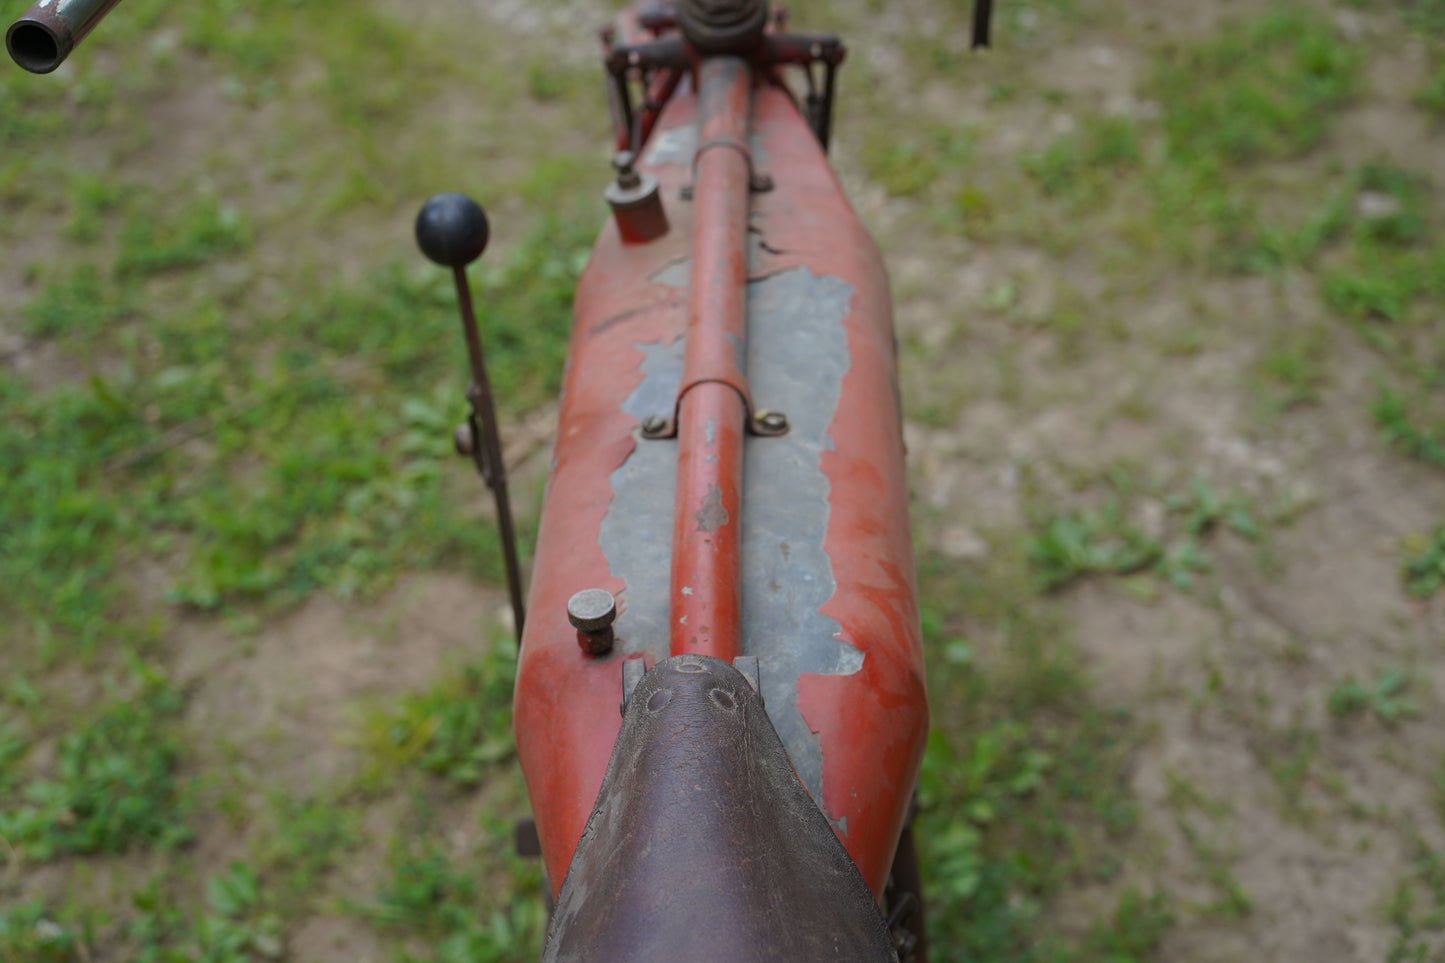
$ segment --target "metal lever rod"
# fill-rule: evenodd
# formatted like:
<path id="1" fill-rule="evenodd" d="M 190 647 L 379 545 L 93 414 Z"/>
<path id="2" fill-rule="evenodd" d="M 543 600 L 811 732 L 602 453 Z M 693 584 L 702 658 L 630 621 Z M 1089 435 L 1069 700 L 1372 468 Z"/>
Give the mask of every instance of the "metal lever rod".
<path id="1" fill-rule="evenodd" d="M 475 466 L 494 496 L 518 644 L 522 639 L 525 617 L 521 577 L 498 424 L 483 350 L 465 267 L 481 255 L 489 239 L 489 225 L 484 211 L 475 201 L 457 192 L 434 195 L 422 207 L 414 228 L 419 247 L 430 260 L 453 269 L 472 379 L 467 395 L 470 411 L 465 430 L 465 444 L 458 447 L 471 456 Z"/>
<path id="2" fill-rule="evenodd" d="M 472 377 L 467 396 L 471 411 L 468 422 L 472 437 L 472 457 L 479 473 L 494 496 L 510 596 L 519 644 L 522 636 L 525 618 L 521 574 L 498 424 L 469 284 L 464 266 L 453 267 Z"/>

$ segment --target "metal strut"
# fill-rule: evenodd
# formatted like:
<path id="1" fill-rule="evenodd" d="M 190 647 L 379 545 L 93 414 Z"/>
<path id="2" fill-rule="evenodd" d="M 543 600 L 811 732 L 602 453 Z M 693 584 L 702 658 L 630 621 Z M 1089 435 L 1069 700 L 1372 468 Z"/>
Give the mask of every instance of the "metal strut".
<path id="1" fill-rule="evenodd" d="M 718 56 L 705 59 L 699 67 L 698 125 L 700 146 L 696 155 L 692 249 L 694 262 L 688 296 L 682 394 L 677 405 L 678 454 L 670 587 L 670 651 L 672 655 L 703 654 L 731 661 L 740 654 L 741 606 L 740 574 L 743 449 L 748 419 L 745 361 L 747 276 L 747 223 L 751 190 L 751 172 L 747 149 L 752 103 L 752 69 L 741 57 Z"/>

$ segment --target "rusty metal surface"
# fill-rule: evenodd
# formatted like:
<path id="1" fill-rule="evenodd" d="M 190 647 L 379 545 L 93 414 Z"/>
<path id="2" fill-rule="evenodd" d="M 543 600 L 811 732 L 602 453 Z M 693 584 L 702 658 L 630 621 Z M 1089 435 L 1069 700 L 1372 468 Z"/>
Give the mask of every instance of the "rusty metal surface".
<path id="1" fill-rule="evenodd" d="M 659 663 L 640 680 L 631 696 L 607 773 L 559 896 L 543 958 L 544 962 L 633 963 L 755 961 L 879 963 L 898 959 L 870 889 L 799 781 L 756 693 L 742 674 L 721 660 L 682 655 Z"/>
<path id="2" fill-rule="evenodd" d="M 54 71 L 71 53 L 107 13 L 117 5 L 120 0 L 38 0 L 7 29 L 6 46 L 13 60 L 27 71 L 44 74 Z"/>
<path id="3" fill-rule="evenodd" d="M 759 590 L 743 582 L 743 651 L 750 655 L 772 646 L 776 657 L 760 674 L 768 711 L 784 741 L 793 745 L 814 797 L 876 895 L 881 897 L 921 757 L 927 717 L 909 532 L 888 287 L 879 254 L 848 204 L 798 106 L 782 90 L 764 85 L 756 94 L 747 154 L 775 178 L 776 190 L 749 197 L 747 340 L 742 346 L 755 408 L 786 412 L 788 435 L 745 442 L 742 557 L 750 558 L 755 510 L 762 533 L 773 527 L 767 511 L 798 512 L 804 551 L 779 567 L 780 538 L 760 542 L 776 573 L 810 588 L 772 611 L 782 627 L 768 628 L 768 614 L 750 615 Z M 688 288 L 698 268 L 691 254 L 696 202 L 669 205 L 670 233 L 649 245 L 624 245 L 609 218 L 579 287 L 558 436 L 538 540 L 528 628 L 519 663 L 515 724 L 520 756 L 552 886 L 559 886 L 595 800 L 618 729 L 624 659 L 652 663 L 667 657 L 670 554 L 677 441 L 643 439 L 643 421 L 668 414 L 683 383 Z M 696 95 L 685 84 L 667 105 L 640 157 L 669 200 L 692 179 L 691 159 L 699 142 Z M 583 657 L 563 609 L 570 594 L 593 586 L 617 595 L 616 646 L 606 658 Z M 778 378 L 823 386 L 805 401 L 770 397 L 758 384 L 775 356 Z M 759 446 L 803 444 L 776 473 L 758 460 Z M 749 490 L 753 468 L 779 481 Z M 804 637 L 778 648 L 771 639 L 796 633 Z M 835 401 L 827 384 L 841 364 Z M 775 344 L 788 331 L 796 331 L 797 344 Z M 798 312 L 815 297 L 817 316 Z"/>

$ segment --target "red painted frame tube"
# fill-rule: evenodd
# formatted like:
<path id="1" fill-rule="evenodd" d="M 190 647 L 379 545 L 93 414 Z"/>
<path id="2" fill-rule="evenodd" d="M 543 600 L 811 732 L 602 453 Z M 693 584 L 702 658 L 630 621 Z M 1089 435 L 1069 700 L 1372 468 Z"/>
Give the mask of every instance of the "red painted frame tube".
<path id="1" fill-rule="evenodd" d="M 704 60 L 699 69 L 698 146 L 694 161 L 694 219 L 684 367 L 677 411 L 678 454 L 670 588 L 670 653 L 710 655 L 730 661 L 739 654 L 741 593 L 740 562 L 743 447 L 748 409 L 745 363 L 748 212 L 751 176 L 748 135 L 751 119 L 752 73 L 747 63 L 739 58 L 717 57 Z"/>

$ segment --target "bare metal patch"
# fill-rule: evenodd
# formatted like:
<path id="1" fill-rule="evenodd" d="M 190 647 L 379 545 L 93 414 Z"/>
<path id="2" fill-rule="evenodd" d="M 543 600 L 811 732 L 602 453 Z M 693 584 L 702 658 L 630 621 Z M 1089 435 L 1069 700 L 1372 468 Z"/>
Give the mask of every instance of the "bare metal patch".
<path id="1" fill-rule="evenodd" d="M 629 653 L 645 652 L 657 658 L 666 658 L 668 647 L 669 586 L 676 462 L 676 442 L 671 440 L 639 440 L 630 456 L 610 476 L 612 499 L 597 536 L 612 575 L 623 580 L 622 604 L 614 627 L 620 650 Z M 623 410 L 640 420 L 654 414 L 671 414 L 681 379 L 684 343 L 680 338 L 670 344 L 642 343 L 635 345 L 644 354 L 640 367 L 644 379 L 622 404 Z"/>
<path id="2" fill-rule="evenodd" d="M 787 414 L 790 430 L 785 436 L 746 439 L 742 525 L 742 654 L 758 656 L 765 705 L 802 781 L 821 806 L 823 756 L 818 735 L 810 730 L 798 707 L 797 681 L 802 674 L 851 674 L 861 669 L 864 653 L 844 639 L 842 626 L 819 610 L 836 592 L 836 580 L 824 544 L 829 518 L 829 481 L 822 471 L 821 454 L 834 447 L 829 435 L 850 361 L 844 325 L 854 289 L 845 281 L 796 267 L 748 284 L 747 373 L 755 405 Z M 615 626 L 621 651 L 665 658 L 668 650 L 669 587 L 676 463 L 676 441 L 639 441 L 628 459 L 610 475 L 612 498 L 598 536 L 611 573 L 624 581 L 621 611 Z M 637 419 L 672 411 L 682 372 L 685 341 L 680 337 L 671 343 L 640 343 L 642 381 L 622 406 Z"/>
<path id="3" fill-rule="evenodd" d="M 862 667 L 863 652 L 841 638 L 842 626 L 819 610 L 837 590 L 831 562 L 823 547 L 829 518 L 829 483 L 821 464 L 822 453 L 833 446 L 827 431 L 835 416 L 850 359 L 844 325 L 854 288 L 843 280 L 795 268 L 749 284 L 747 358 L 750 393 L 756 406 L 787 414 L 790 429 L 781 437 L 751 437 L 746 441 L 742 522 L 743 653 L 759 657 L 761 684 L 767 710 L 803 782 L 821 806 L 822 752 L 818 735 L 810 730 L 798 708 L 797 684 L 800 674 L 852 674 Z"/>

